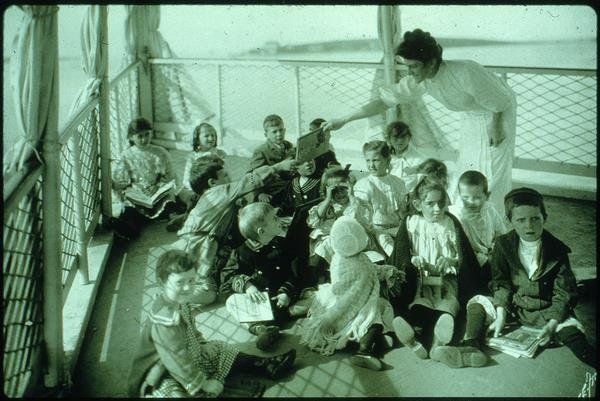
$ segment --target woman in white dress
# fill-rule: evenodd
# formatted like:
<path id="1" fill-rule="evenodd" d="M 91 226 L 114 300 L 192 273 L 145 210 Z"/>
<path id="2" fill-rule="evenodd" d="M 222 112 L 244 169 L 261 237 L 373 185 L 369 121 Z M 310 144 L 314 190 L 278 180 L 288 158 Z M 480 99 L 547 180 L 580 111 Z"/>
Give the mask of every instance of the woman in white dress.
<path id="1" fill-rule="evenodd" d="M 474 61 L 466 60 L 442 60 L 442 48 L 430 34 L 419 29 L 404 33 L 404 39 L 396 51 L 397 60 L 409 68 L 409 76 L 402 78 L 397 84 L 379 89 L 379 99 L 370 102 L 345 117 L 331 119 L 323 125 L 324 129 L 337 130 L 349 122 L 375 115 L 392 106 L 414 102 L 426 93 L 432 96 L 450 110 L 462 113 L 462 125 L 460 131 L 458 167 L 457 175 L 468 170 L 476 170 L 482 172 L 488 179 L 491 191 L 490 200 L 502 214 L 504 209 L 503 197 L 511 188 L 511 180 L 516 128 L 516 96 L 506 82 Z"/>

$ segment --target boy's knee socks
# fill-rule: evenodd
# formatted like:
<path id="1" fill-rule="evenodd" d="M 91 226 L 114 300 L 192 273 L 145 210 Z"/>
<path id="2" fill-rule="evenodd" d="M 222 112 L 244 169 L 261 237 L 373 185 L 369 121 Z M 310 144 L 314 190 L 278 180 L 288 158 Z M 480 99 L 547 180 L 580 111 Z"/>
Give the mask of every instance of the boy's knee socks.
<path id="1" fill-rule="evenodd" d="M 565 327 L 556 333 L 556 338 L 563 344 L 569 348 L 578 359 L 587 364 L 593 368 L 596 368 L 596 351 L 589 343 L 584 333 L 575 327 L 571 326 L 572 327 Z"/>
<path id="2" fill-rule="evenodd" d="M 485 334 L 485 326 L 486 314 L 485 310 L 481 304 L 476 303 L 472 303 L 467 306 L 466 320 L 465 339 L 475 339 L 480 340 Z"/>

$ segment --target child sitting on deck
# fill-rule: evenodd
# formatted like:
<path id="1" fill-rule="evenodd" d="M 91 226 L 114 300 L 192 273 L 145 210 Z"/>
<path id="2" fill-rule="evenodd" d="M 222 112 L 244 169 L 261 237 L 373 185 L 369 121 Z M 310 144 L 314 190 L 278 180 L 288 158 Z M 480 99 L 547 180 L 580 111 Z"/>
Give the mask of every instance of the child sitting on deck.
<path id="1" fill-rule="evenodd" d="M 397 316 L 394 320 L 394 329 L 399 340 L 405 345 L 411 348 L 419 358 L 424 359 L 429 355 L 433 358 L 436 347 L 447 344 L 451 341 L 454 331 L 454 320 L 460 308 L 472 293 L 472 271 L 477 266 L 477 261 L 459 221 L 445 210 L 447 196 L 444 188 L 439 182 L 428 177 L 423 177 L 411 195 L 413 205 L 417 213 L 409 216 L 403 221 L 396 236 L 394 251 L 388 262 L 406 273 L 408 282 L 401 295 L 406 298 L 407 294 L 415 294 L 408 307 L 408 312 L 405 317 Z M 423 340 L 428 340 L 433 336 L 429 353 L 424 345 L 415 339 L 414 324 L 423 328 Z M 400 309 L 404 305 L 394 305 Z"/>
<path id="2" fill-rule="evenodd" d="M 307 317 L 302 324 L 301 343 L 324 355 L 330 355 L 337 350 L 345 348 L 349 341 L 359 342 L 359 351 L 350 359 L 353 364 L 375 370 L 382 369 L 382 363 L 377 357 L 383 352 L 386 344 L 383 334 L 392 330 L 393 311 L 389 302 L 380 296 L 380 280 L 387 281 L 389 286 L 393 286 L 395 281 L 403 281 L 403 274 L 391 265 L 374 265 L 362 251 L 367 247 L 369 239 L 363 227 L 353 217 L 343 216 L 335 221 L 331 228 L 331 245 L 335 251 L 331 264 L 331 282 L 320 285 L 311 305 Z"/>
<path id="3" fill-rule="evenodd" d="M 370 227 L 383 251 L 388 256 L 392 253 L 394 242 L 393 238 L 398 230 L 400 222 L 407 212 L 406 193 L 405 183 L 399 178 L 388 173 L 391 159 L 390 147 L 383 141 L 376 140 L 365 143 L 363 147 L 363 153 L 368 169 L 369 175 L 358 180 L 354 186 L 355 196 L 368 204 L 371 214 L 369 219 L 371 223 Z"/>
<path id="4" fill-rule="evenodd" d="M 222 284 L 220 288 L 220 292 L 227 295 L 234 293 L 247 293 L 253 302 L 270 302 L 273 311 L 274 321 L 268 322 L 253 322 L 247 327 L 251 333 L 257 336 L 256 343 L 257 348 L 264 350 L 269 349 L 280 336 L 278 324 L 290 319 L 289 307 L 297 297 L 296 279 L 292 269 L 293 253 L 284 246 L 283 225 L 276 209 L 268 203 L 256 202 L 247 205 L 239 211 L 239 230 L 246 240 L 232 254 L 228 264 L 222 271 Z M 226 303 L 227 308 L 234 317 L 236 315 L 234 298 L 230 296 Z M 263 292 L 267 292 L 269 299 L 265 299 Z"/>
<path id="5" fill-rule="evenodd" d="M 131 397 L 216 397 L 223 393 L 225 378 L 232 372 L 242 371 L 259 374 L 272 379 L 277 379 L 288 373 L 293 365 L 295 357 L 295 349 L 282 354 L 268 358 L 242 353 L 235 347 L 225 342 L 205 339 L 197 327 L 189 304 L 196 276 L 195 263 L 188 254 L 180 250 L 168 250 L 158 258 L 156 269 L 156 278 L 162 291 L 153 301 L 148 318 L 143 325 L 140 341 L 128 379 L 129 393 Z"/>
<path id="6" fill-rule="evenodd" d="M 512 225 L 513 230 L 497 238 L 490 260 L 492 272 L 490 286 L 492 297 L 477 295 L 470 300 L 467 306 L 467 320 L 465 337 L 458 347 L 439 347 L 437 359 L 454 368 L 466 366 L 484 366 L 488 357 L 481 351 L 486 331 L 492 331 L 494 337 L 498 337 L 506 323 L 516 322 L 521 325 L 542 329 L 540 346 L 545 346 L 554 338 L 570 349 L 577 358 L 596 369 L 596 350 L 588 343 L 581 324 L 574 316 L 574 310 L 577 300 L 577 290 L 575 278 L 570 266 L 568 254 L 571 249 L 543 227 L 548 218 L 542 194 L 530 188 L 518 188 L 509 192 L 504 199 L 506 214 Z"/>
<path id="7" fill-rule="evenodd" d="M 143 118 L 137 118 L 129 124 L 127 132 L 130 147 L 123 152 L 115 164 L 112 175 L 113 184 L 123 204 L 123 210 L 119 218 L 111 218 L 110 222 L 118 236 L 128 239 L 136 238 L 140 232 L 140 228 L 147 219 L 156 219 L 184 209 L 185 205 L 181 202 L 176 200 L 175 189 L 171 190 L 151 207 L 146 207 L 131 200 L 127 193 L 139 192 L 148 197 L 152 196 L 163 184 L 174 183 L 175 177 L 172 168 L 172 162 L 168 151 L 163 148 L 150 143 L 152 135 L 152 127 L 150 122 Z"/>
<path id="8" fill-rule="evenodd" d="M 264 180 L 280 171 L 289 171 L 294 167 L 295 161 L 291 159 L 284 160 L 271 166 L 262 166 L 249 173 L 245 174 L 240 180 L 232 182 L 220 159 L 216 159 L 212 156 L 206 156 L 194 161 L 190 174 L 190 184 L 194 191 L 201 195 L 196 205 L 191 211 L 183 226 L 177 233 L 181 238 L 173 245 L 189 252 L 200 265 L 198 272 L 198 284 L 193 302 L 204 304 L 212 303 L 216 299 L 218 284 L 218 273 L 225 265 L 232 250 L 239 245 L 242 241 L 237 230 L 236 216 L 240 201 L 245 196 L 260 188 L 264 185 Z"/>
<path id="9" fill-rule="evenodd" d="M 216 130 L 210 123 L 204 122 L 194 128 L 192 135 L 192 147 L 193 151 L 189 154 L 185 165 L 183 174 L 182 185 L 179 191 L 178 196 L 186 203 L 187 211 L 179 215 L 172 219 L 167 226 L 167 231 L 177 231 L 183 224 L 189 212 L 195 205 L 198 199 L 198 195 L 192 189 L 190 185 L 190 172 L 194 161 L 203 156 L 213 155 L 223 160 L 227 154 L 216 146 L 218 143 Z"/>
<path id="10" fill-rule="evenodd" d="M 287 158 L 295 156 L 295 150 L 293 144 L 285 139 L 286 130 L 282 118 L 277 115 L 269 115 L 264 119 L 263 124 L 266 140 L 266 142 L 254 150 L 250 163 L 250 167 L 249 171 L 253 171 L 259 167 L 267 165 L 273 165 Z M 274 176 L 267 185 L 259 191 L 255 191 L 255 200 L 272 203 L 279 206 L 284 202 L 285 190 L 288 181 L 294 176 L 290 173 L 281 173 Z"/>
<path id="11" fill-rule="evenodd" d="M 408 125 L 400 121 L 396 121 L 387 125 L 385 133 L 385 139 L 390 148 L 391 156 L 390 174 L 397 176 L 403 180 L 408 192 L 416 185 L 418 166 L 427 158 L 411 145 L 412 134 Z"/>
<path id="12" fill-rule="evenodd" d="M 503 219 L 493 205 L 488 201 L 489 195 L 487 179 L 481 172 L 471 170 L 463 173 L 460 177 L 458 183 L 459 201 L 449 207 L 449 211 L 459 219 L 479 262 L 479 269 L 475 269 L 476 275 L 475 279 L 477 293 L 486 293 L 491 274 L 489 259 L 496 238 L 506 233 L 507 228 Z"/>
<path id="13" fill-rule="evenodd" d="M 328 266 L 334 253 L 330 240 L 330 231 L 333 224 L 341 215 L 350 215 L 365 226 L 369 224 L 367 220 L 368 214 L 367 205 L 353 195 L 353 188 L 355 181 L 348 168 L 334 165 L 326 169 L 321 180 L 320 190 L 323 200 L 318 204 L 309 209 L 307 220 L 307 224 L 312 230 L 310 234 L 310 254 L 308 271 L 301 275 L 305 287 L 314 286 L 321 280 L 329 281 Z M 370 249 L 374 248 L 372 243 Z"/>

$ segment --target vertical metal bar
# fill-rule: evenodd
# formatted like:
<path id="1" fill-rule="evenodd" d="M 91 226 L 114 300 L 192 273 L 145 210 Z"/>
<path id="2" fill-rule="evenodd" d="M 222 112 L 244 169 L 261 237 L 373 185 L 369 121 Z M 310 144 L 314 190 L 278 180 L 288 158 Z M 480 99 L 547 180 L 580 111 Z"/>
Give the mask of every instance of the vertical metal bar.
<path id="1" fill-rule="evenodd" d="M 100 142 L 101 174 L 101 198 L 102 212 L 105 217 L 112 217 L 112 190 L 111 167 L 110 121 L 109 116 L 110 112 L 109 95 L 108 62 L 108 41 L 107 6 L 100 6 L 99 11 L 101 27 L 101 33 L 100 37 L 101 43 L 102 60 L 105 65 L 102 70 L 104 71 L 101 77 L 100 89 L 99 110 Z"/>
<path id="2" fill-rule="evenodd" d="M 79 256 L 78 261 L 78 269 L 82 278 L 83 284 L 89 284 L 88 264 L 86 240 L 85 217 L 83 198 L 83 190 L 81 174 L 81 154 L 80 150 L 81 136 L 82 132 L 76 132 L 70 138 L 69 143 L 72 144 L 73 170 L 73 176 L 75 196 L 75 206 L 77 234 L 77 252 Z M 69 146 L 67 143 L 63 146 Z M 96 112 L 92 109 L 92 113 Z"/>
<path id="3" fill-rule="evenodd" d="M 222 91 L 223 93 L 222 86 L 222 68 L 221 64 L 217 64 L 216 67 L 217 89 L 217 105 L 218 121 L 218 125 L 219 131 L 221 135 L 221 145 L 225 137 L 224 127 L 223 120 L 223 112 Z"/>
<path id="4" fill-rule="evenodd" d="M 45 51 L 55 55 L 54 65 L 42 65 L 38 68 L 53 68 L 54 78 L 51 82 L 48 116 L 46 126 L 42 135 L 43 141 L 43 155 L 45 164 L 42 177 L 43 199 L 42 207 L 43 213 L 43 284 L 44 340 L 46 351 L 47 372 L 44 378 L 45 386 L 51 388 L 64 384 L 64 357 L 62 316 L 61 241 L 61 228 L 60 181 L 61 177 L 60 160 L 60 148 L 58 130 L 58 113 L 59 93 L 58 46 L 57 11 L 47 18 L 54 18 L 53 30 L 50 37 L 45 42 Z"/>
<path id="5" fill-rule="evenodd" d="M 393 42 L 393 35 L 392 6 L 381 6 L 383 46 L 384 54 L 383 58 L 384 70 L 384 82 L 387 87 L 395 83 L 395 68 Z M 386 112 L 386 124 L 390 123 L 396 119 L 396 112 L 395 108 L 389 108 Z"/>
<path id="6" fill-rule="evenodd" d="M 297 135 L 300 136 L 302 131 L 301 122 L 301 112 L 300 89 L 300 85 L 299 66 L 294 66 L 295 90 L 296 121 L 297 125 Z"/>
<path id="7" fill-rule="evenodd" d="M 154 125 L 153 108 L 152 74 L 151 65 L 148 60 L 149 54 L 141 55 L 143 59 L 138 68 L 139 96 L 139 115 L 149 121 Z"/>

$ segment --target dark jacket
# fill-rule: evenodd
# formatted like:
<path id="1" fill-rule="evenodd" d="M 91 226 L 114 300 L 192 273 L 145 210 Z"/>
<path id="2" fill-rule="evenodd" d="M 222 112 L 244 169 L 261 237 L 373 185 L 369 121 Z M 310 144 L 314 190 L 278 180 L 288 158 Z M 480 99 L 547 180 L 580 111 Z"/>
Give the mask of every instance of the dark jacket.
<path id="1" fill-rule="evenodd" d="M 295 278 L 291 266 L 292 259 L 291 254 L 284 246 L 284 239 L 276 236 L 270 243 L 257 249 L 246 241 L 233 252 L 227 265 L 222 272 L 222 284 L 219 291 L 227 295 L 234 293 L 244 293 L 246 283 L 250 282 L 262 291 L 267 291 L 271 297 L 284 292 L 293 300 L 296 294 Z"/>
<path id="2" fill-rule="evenodd" d="M 308 178 L 308 179 L 301 187 L 300 185 L 299 176 L 294 177 L 287 185 L 286 196 L 286 202 L 281 206 L 285 215 L 293 215 L 294 212 L 299 206 L 311 201 L 320 197 L 320 185 L 321 181 L 320 176 L 316 175 Z"/>
<path id="3" fill-rule="evenodd" d="M 288 157 L 294 157 L 295 148 L 292 143 L 288 141 L 284 141 L 282 147 L 280 148 L 267 141 L 254 150 L 250 163 L 249 172 L 253 171 L 257 168 L 266 165 L 273 165 L 282 161 Z M 265 182 L 264 187 L 254 192 L 254 200 L 257 200 L 258 194 L 265 193 L 270 195 L 274 198 L 270 203 L 276 206 L 282 205 L 285 201 L 285 190 L 287 183 L 294 177 L 292 172 L 283 171 L 273 175 Z"/>
<path id="4" fill-rule="evenodd" d="M 560 323 L 573 314 L 573 309 L 576 304 L 577 291 L 575 278 L 570 266 L 568 255 L 571 251 L 569 247 L 546 230 L 542 232 L 541 245 L 540 267 L 529 280 L 526 269 L 520 261 L 518 253 L 519 235 L 513 230 L 497 239 L 491 255 L 491 268 L 492 276 L 490 284 L 490 289 L 493 295 L 495 306 L 502 306 L 516 315 L 522 324 L 538 327 L 544 326 L 549 319 L 555 319 Z"/>
<path id="5" fill-rule="evenodd" d="M 475 294 L 475 268 L 479 266 L 476 257 L 468 239 L 458 219 L 450 213 L 445 213 L 453 222 L 456 234 L 458 257 L 457 279 L 458 285 L 458 299 L 461 305 L 461 309 L 465 306 L 467 301 Z M 386 263 L 397 267 L 406 273 L 406 281 L 403 286 L 401 291 L 400 298 L 390 302 L 395 303 L 410 303 L 414 298 L 416 291 L 417 284 L 418 270 L 411 262 L 411 246 L 406 223 L 408 216 L 402 220 L 396 236 L 393 251 Z M 402 307 L 402 305 L 394 305 L 395 308 Z"/>

